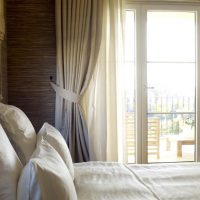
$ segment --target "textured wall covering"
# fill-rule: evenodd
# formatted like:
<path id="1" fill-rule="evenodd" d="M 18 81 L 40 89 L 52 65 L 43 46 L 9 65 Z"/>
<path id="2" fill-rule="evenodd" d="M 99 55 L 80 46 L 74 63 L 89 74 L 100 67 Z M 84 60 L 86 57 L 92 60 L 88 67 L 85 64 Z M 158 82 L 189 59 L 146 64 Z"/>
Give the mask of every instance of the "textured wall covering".
<path id="1" fill-rule="evenodd" d="M 3 98 L 2 100 L 3 102 L 7 102 L 7 50 L 6 37 L 6 33 L 5 33 L 3 41 L 1 41 L 0 48 L 0 62 L 1 72 L 2 74 L 0 78 L 2 78 L 2 80 L 0 80 L 0 84 L 3 84 L 1 85 L 0 85 L 0 89 L 2 93 Z M 4 2 L 4 19 L 6 22 L 6 5 Z M 5 0 L 4 1 L 5 3 Z"/>
<path id="2" fill-rule="evenodd" d="M 2 83 L 1 81 L 2 87 L 2 92 L 3 100 L 1 101 L 6 102 L 7 102 L 7 55 L 6 42 L 6 38 L 2 41 L 1 42 L 1 48 L 0 46 L 1 50 L 0 52 L 1 56 L 0 54 L 1 59 L 0 60 L 0 64 L 2 68 Z"/>
<path id="3" fill-rule="evenodd" d="M 37 130 L 40 128 L 44 121 L 54 124 L 55 94 L 49 84 L 49 76 L 52 75 L 55 77 L 56 69 L 56 63 L 55 24 L 54 0 L 7 0 L 7 45 L 8 55 L 7 59 L 8 75 L 8 103 L 20 107 L 28 116 Z"/>

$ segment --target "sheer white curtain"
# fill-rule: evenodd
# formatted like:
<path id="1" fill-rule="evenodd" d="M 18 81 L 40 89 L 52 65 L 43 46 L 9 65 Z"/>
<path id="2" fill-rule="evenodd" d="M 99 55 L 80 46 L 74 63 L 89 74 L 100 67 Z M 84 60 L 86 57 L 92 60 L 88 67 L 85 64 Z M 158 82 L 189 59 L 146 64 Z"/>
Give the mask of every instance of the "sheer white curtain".
<path id="1" fill-rule="evenodd" d="M 120 136 L 118 133 L 119 129 L 117 128 L 119 119 L 118 120 L 119 112 L 117 108 L 117 96 L 120 94 L 117 94 L 117 81 L 118 66 L 122 64 L 123 57 L 122 34 L 123 26 L 122 22 L 123 2 L 122 0 L 105 0 L 103 10 L 103 29 L 100 52 L 97 63 L 95 74 L 86 93 L 84 97 L 83 106 L 85 111 L 89 133 L 90 153 L 92 160 L 119 161 L 120 160 L 119 153 L 119 140 Z"/>

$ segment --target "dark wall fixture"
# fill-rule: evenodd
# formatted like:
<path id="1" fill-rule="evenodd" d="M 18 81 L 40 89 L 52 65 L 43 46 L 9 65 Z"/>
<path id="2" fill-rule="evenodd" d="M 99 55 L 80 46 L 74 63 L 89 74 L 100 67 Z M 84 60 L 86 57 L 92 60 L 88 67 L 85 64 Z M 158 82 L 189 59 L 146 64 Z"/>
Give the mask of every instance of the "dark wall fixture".
<path id="1" fill-rule="evenodd" d="M 55 27 L 55 4 L 54 0 L 7 0 L 7 52 L 8 82 L 8 103 L 19 107 L 25 112 L 30 119 L 37 130 L 39 130 L 45 120 L 46 121 L 54 125 L 55 101 L 55 93 L 51 88 L 49 82 L 49 76 L 56 77 L 56 60 Z"/>

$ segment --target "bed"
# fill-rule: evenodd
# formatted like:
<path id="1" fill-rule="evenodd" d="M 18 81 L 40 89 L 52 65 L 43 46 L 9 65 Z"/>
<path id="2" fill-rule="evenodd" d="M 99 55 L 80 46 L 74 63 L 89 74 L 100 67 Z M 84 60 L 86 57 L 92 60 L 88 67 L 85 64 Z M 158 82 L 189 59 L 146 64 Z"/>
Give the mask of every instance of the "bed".
<path id="1" fill-rule="evenodd" d="M 27 116 L 18 108 L 0 103 L 0 196 L 0 200 L 81 200 L 162 200 L 196 200 L 200 199 L 200 163 L 161 164 L 129 165 L 113 162 L 97 162 L 73 163 L 67 146 L 61 134 L 52 125 L 45 123 L 37 134 Z"/>
<path id="2" fill-rule="evenodd" d="M 93 162 L 74 164 L 75 174 L 75 178 L 74 182 L 78 198 L 81 200 L 91 199 L 98 200 L 119 200 L 132 199 L 137 200 L 148 199 L 152 200 L 156 199 L 169 200 L 196 200 L 200 199 L 200 163 L 176 164 L 157 164 L 135 165 L 125 165 L 117 163 Z"/>

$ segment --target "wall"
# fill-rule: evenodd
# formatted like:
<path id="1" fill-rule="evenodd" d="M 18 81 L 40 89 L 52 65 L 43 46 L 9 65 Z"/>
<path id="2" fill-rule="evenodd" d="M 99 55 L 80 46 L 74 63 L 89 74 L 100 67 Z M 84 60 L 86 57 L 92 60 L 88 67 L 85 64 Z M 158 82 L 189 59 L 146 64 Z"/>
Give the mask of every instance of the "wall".
<path id="1" fill-rule="evenodd" d="M 0 54 L 0 64 L 2 68 L 2 74 L 1 76 L 2 80 L 0 84 L 2 84 L 2 95 L 3 97 L 2 102 L 7 102 L 7 56 L 6 41 L 6 35 L 5 38 L 2 42 L 1 40 L 0 49 L 1 47 Z"/>
<path id="2" fill-rule="evenodd" d="M 5 32 L 4 40 L 2 41 L 0 41 L 0 64 L 1 70 L 0 70 L 2 74 L 1 73 L 0 78 L 2 78 L 2 80 L 0 80 L 0 93 L 2 92 L 3 99 L 0 101 L 7 102 L 7 49 L 6 38 L 6 34 Z M 6 22 L 6 7 L 5 0 L 3 1 L 4 3 L 4 9 L 3 11 L 5 20 Z"/>
<path id="3" fill-rule="evenodd" d="M 56 69 L 56 57 L 55 30 L 55 23 L 54 0 L 7 0 L 7 51 L 8 83 L 8 103 L 20 107 L 28 116 L 37 130 L 40 128 L 44 121 L 54 124 L 55 94 L 49 84 L 49 78 L 51 75 L 55 77 Z"/>

